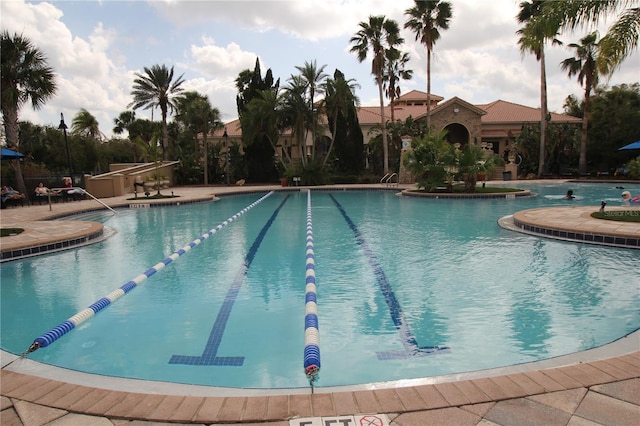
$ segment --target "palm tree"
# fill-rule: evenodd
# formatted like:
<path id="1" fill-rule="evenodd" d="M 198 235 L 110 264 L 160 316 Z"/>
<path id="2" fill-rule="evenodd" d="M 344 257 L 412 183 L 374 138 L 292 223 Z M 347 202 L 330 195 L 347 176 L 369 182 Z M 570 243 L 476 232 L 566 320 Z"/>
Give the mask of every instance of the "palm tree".
<path id="1" fill-rule="evenodd" d="M 344 75 L 339 70 L 335 70 L 334 79 L 328 78 L 325 83 L 325 107 L 328 121 L 332 124 L 330 127 L 332 131 L 331 142 L 323 161 L 322 165 L 325 166 L 329 158 L 335 142 L 338 125 L 338 119 L 340 115 L 357 117 L 357 107 L 359 104 L 359 100 L 354 91 L 360 86 L 352 79 L 345 79 Z"/>
<path id="2" fill-rule="evenodd" d="M 295 138 L 299 151 L 299 156 L 303 165 L 307 164 L 307 156 L 305 151 L 306 131 L 305 123 L 310 120 L 311 112 L 308 104 L 305 99 L 306 83 L 301 75 L 293 75 L 288 79 L 288 84 L 283 91 L 283 112 L 285 121 L 284 125 L 292 129 L 292 138 Z"/>
<path id="3" fill-rule="evenodd" d="M 427 127 L 430 130 L 431 90 L 431 54 L 436 41 L 440 39 L 440 29 L 445 30 L 449 28 L 449 22 L 452 16 L 452 8 L 449 2 L 437 0 L 414 0 L 415 5 L 404 13 L 410 17 L 404 24 L 404 28 L 409 29 L 415 33 L 415 40 L 420 39 L 420 42 L 425 45 L 427 52 Z"/>
<path id="4" fill-rule="evenodd" d="M 132 94 L 134 100 L 129 106 L 135 110 L 141 107 L 145 109 L 160 108 L 162 119 L 162 159 L 167 161 L 169 152 L 168 141 L 168 137 L 167 116 L 169 111 L 173 111 L 176 107 L 175 98 L 183 89 L 180 87 L 184 81 L 182 75 L 174 81 L 174 71 L 173 66 L 169 69 L 164 65 L 155 65 L 150 68 L 144 67 L 144 74 L 136 73 Z"/>
<path id="5" fill-rule="evenodd" d="M 250 101 L 245 111 L 243 125 L 243 137 L 246 132 L 247 140 L 251 140 L 264 137 L 270 144 L 274 152 L 277 153 L 277 143 L 279 139 L 285 118 L 284 112 L 284 100 L 283 95 L 279 93 L 279 89 L 275 89 L 258 90 L 258 96 Z M 291 158 L 287 150 L 283 148 L 282 155 L 275 155 L 286 172 L 291 164 Z"/>
<path id="6" fill-rule="evenodd" d="M 408 52 L 401 52 L 398 50 L 392 50 L 388 51 L 387 64 L 383 77 L 384 87 L 386 96 L 389 98 L 391 107 L 391 123 L 395 122 L 394 108 L 393 105 L 396 98 L 400 97 L 401 93 L 400 87 L 397 83 L 401 80 L 410 80 L 413 75 L 413 70 L 405 68 L 410 59 Z"/>
<path id="7" fill-rule="evenodd" d="M 106 137 L 99 129 L 99 123 L 95 117 L 89 112 L 86 109 L 82 108 L 73 119 L 72 124 L 72 132 L 95 141 L 100 141 Z"/>
<path id="8" fill-rule="evenodd" d="M 598 67 L 600 73 L 604 75 L 608 75 L 612 73 L 617 69 L 630 53 L 638 47 L 638 42 L 640 38 L 640 8 L 636 7 L 625 10 L 620 16 L 618 20 L 610 27 L 605 36 L 601 39 L 599 44 Z"/>
<path id="9" fill-rule="evenodd" d="M 126 129 L 129 133 L 129 128 L 136 119 L 134 111 L 127 110 L 120 113 L 118 117 L 114 119 L 114 125 L 113 132 L 119 135 L 123 133 Z"/>
<path id="10" fill-rule="evenodd" d="M 220 119 L 220 113 L 218 109 L 212 107 L 207 96 L 194 91 L 183 92 L 181 97 L 177 98 L 177 119 L 181 121 L 186 125 L 192 127 L 196 136 L 196 154 L 198 151 L 198 135 L 200 132 L 203 136 L 204 156 L 204 184 L 208 186 L 208 148 L 207 137 L 210 131 L 221 128 L 223 125 Z"/>
<path id="11" fill-rule="evenodd" d="M 543 20 L 562 29 L 568 29 L 572 30 L 589 23 L 593 24 L 613 13 L 620 11 L 619 15 L 607 32 L 601 39 L 599 43 L 598 66 L 600 75 L 608 75 L 615 71 L 629 54 L 638 47 L 640 35 L 640 8 L 637 0 L 565 0 L 560 2 L 549 1 L 545 3 L 542 15 Z"/>
<path id="12" fill-rule="evenodd" d="M 424 136 L 412 139 L 412 149 L 408 151 L 404 160 L 404 164 L 407 170 L 411 172 L 415 177 L 419 188 L 425 188 L 426 191 L 433 191 L 445 181 L 449 192 L 453 192 L 453 186 L 454 176 L 458 168 L 459 153 L 453 145 L 446 140 L 447 130 L 442 130 L 437 132 L 430 132 Z"/>
<path id="13" fill-rule="evenodd" d="M 567 58 L 561 62 L 561 66 L 562 70 L 567 71 L 570 78 L 577 74 L 580 85 L 584 87 L 584 106 L 583 119 L 581 133 L 581 143 L 579 163 L 579 170 L 583 175 L 587 170 L 587 158 L 586 154 L 587 148 L 588 121 L 590 110 L 590 103 L 591 91 L 597 87 L 599 76 L 597 62 L 598 51 L 597 32 L 593 32 L 580 40 L 580 44 L 572 43 L 567 46 L 575 50 L 575 57 Z"/>
<path id="14" fill-rule="evenodd" d="M 350 51 L 356 54 L 359 62 L 363 62 L 367 57 L 369 50 L 371 50 L 373 55 L 371 72 L 375 77 L 379 93 L 382 135 L 384 162 L 384 174 L 389 173 L 389 157 L 385 114 L 384 109 L 383 84 L 383 75 L 386 63 L 388 50 L 393 50 L 405 41 L 400 37 L 398 24 L 395 20 L 387 19 L 383 16 L 369 16 L 369 22 L 359 22 L 360 29 L 349 41 L 353 44 Z"/>
<path id="15" fill-rule="evenodd" d="M 309 95 L 309 109 L 311 113 L 312 141 L 312 151 L 311 156 L 315 159 L 315 151 L 317 135 L 317 119 L 315 111 L 315 96 L 319 90 L 321 91 L 323 81 L 329 76 L 323 72 L 326 66 L 325 64 L 318 68 L 315 59 L 311 63 L 305 61 L 304 67 L 296 66 L 296 68 L 300 73 L 302 79 L 306 84 L 306 88 Z"/>
<path id="16" fill-rule="evenodd" d="M 1 102 L 0 107 L 2 111 L 7 147 L 14 149 L 19 149 L 18 117 L 20 108 L 29 101 L 34 110 L 41 108 L 57 91 L 54 70 L 48 66 L 44 54 L 27 38 L 16 33 L 11 36 L 8 31 L 2 31 L 0 38 L 0 58 Z M 19 191 L 26 193 L 20 163 L 17 159 L 14 163 L 15 177 Z"/>
<path id="17" fill-rule="evenodd" d="M 534 53 L 540 64 L 541 107 L 540 132 L 539 162 L 538 169 L 538 177 L 544 173 L 546 136 L 547 126 L 547 95 L 546 68 L 544 47 L 547 40 L 552 40 L 554 43 L 561 44 L 555 37 L 558 32 L 558 26 L 551 23 L 545 23 L 541 17 L 545 2 L 544 0 L 533 0 L 530 2 L 521 2 L 517 19 L 519 23 L 525 23 L 524 27 L 516 32 L 521 36 L 518 42 L 522 53 Z"/>

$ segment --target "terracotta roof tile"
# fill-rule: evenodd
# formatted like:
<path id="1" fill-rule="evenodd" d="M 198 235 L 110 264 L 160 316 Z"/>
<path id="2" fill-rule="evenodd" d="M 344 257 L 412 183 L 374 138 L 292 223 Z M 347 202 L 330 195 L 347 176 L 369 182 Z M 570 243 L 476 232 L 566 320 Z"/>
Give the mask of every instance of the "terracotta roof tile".
<path id="1" fill-rule="evenodd" d="M 468 105 L 486 112 L 481 118 L 482 124 L 490 124 L 536 122 L 540 121 L 540 108 L 534 108 L 502 100 L 497 100 L 491 103 L 483 104 Z M 406 105 L 407 102 L 426 100 L 427 93 L 413 89 L 396 100 L 397 104 L 394 108 L 394 119 L 403 121 L 410 117 L 417 119 L 426 115 L 426 105 Z M 361 125 L 374 125 L 380 123 L 380 111 L 379 106 L 361 106 L 358 110 L 358 118 Z M 230 138 L 240 138 L 242 133 L 239 118 L 226 124 L 227 132 Z M 582 119 L 564 114 L 550 112 L 552 122 L 569 123 L 580 123 Z M 454 97 L 439 105 L 432 108 L 432 111 L 450 102 L 455 102 L 466 104 L 464 100 Z M 385 119 L 391 119 L 391 106 L 385 106 Z M 214 132 L 213 137 L 222 138 L 225 129 L 219 129 Z M 441 102 L 444 98 L 433 93 L 431 96 L 433 101 Z"/>
<path id="2" fill-rule="evenodd" d="M 486 115 L 482 116 L 482 123 L 526 122 L 539 122 L 541 117 L 540 108 L 533 108 L 502 100 L 498 100 L 488 104 L 481 104 L 476 106 L 486 111 Z M 551 112 L 551 122 L 560 122 L 577 123 L 581 122 L 581 118 L 573 117 L 568 115 Z"/>

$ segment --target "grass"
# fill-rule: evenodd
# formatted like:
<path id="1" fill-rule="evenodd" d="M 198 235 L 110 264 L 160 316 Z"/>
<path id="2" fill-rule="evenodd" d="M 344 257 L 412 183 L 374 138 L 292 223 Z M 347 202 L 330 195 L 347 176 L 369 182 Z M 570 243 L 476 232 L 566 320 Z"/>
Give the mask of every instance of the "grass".
<path id="1" fill-rule="evenodd" d="M 0 228 L 0 237 L 10 236 L 13 235 L 17 235 L 23 232 L 25 230 L 21 228 Z"/>
<path id="2" fill-rule="evenodd" d="M 640 223 L 640 210 L 616 210 L 614 211 L 606 211 L 603 213 L 597 212 L 591 213 L 591 217 L 598 219 L 625 222 L 633 222 Z"/>

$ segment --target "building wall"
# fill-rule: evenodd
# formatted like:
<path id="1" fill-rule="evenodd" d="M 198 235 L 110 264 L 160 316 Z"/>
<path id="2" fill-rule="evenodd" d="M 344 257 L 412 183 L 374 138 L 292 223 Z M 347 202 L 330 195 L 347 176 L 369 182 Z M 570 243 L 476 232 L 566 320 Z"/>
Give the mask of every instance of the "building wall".
<path id="1" fill-rule="evenodd" d="M 431 123 L 435 128 L 440 130 L 445 129 L 448 125 L 457 123 L 463 125 L 469 133 L 469 141 L 451 141 L 454 142 L 458 142 L 463 144 L 468 142 L 472 143 L 479 144 L 481 140 L 481 129 L 482 131 L 481 117 L 478 113 L 457 105 L 453 105 L 435 113 L 432 117 Z M 458 112 L 454 112 L 457 108 Z"/>

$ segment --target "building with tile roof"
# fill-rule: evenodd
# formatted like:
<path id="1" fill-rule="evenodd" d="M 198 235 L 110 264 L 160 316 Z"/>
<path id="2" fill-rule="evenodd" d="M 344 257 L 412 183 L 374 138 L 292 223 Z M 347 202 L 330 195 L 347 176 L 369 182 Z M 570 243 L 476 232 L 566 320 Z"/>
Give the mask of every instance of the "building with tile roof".
<path id="1" fill-rule="evenodd" d="M 440 96 L 431 94 L 431 123 L 437 130 L 448 130 L 448 140 L 452 143 L 459 143 L 463 145 L 467 143 L 481 144 L 494 152 L 499 154 L 509 149 L 525 124 L 536 124 L 540 122 L 541 113 L 539 108 L 534 108 L 502 100 L 498 100 L 485 104 L 472 104 L 458 97 L 454 97 L 447 100 Z M 410 117 L 417 121 L 425 119 L 427 112 L 427 92 L 412 90 L 396 99 L 393 103 L 385 106 L 385 117 L 390 120 L 393 112 L 394 121 L 404 121 Z M 361 106 L 358 111 L 358 118 L 366 146 L 375 134 L 369 131 L 381 123 L 380 106 Z M 295 159 L 297 152 L 304 152 L 295 145 L 290 132 L 284 132 L 278 144 L 278 149 L 287 149 Z M 226 124 L 228 139 L 239 141 L 242 135 L 240 123 L 237 119 Z M 550 112 L 551 123 L 565 123 L 581 125 L 582 120 L 576 117 Z M 225 142 L 223 128 L 213 134 L 209 140 Z M 325 134 L 327 138 L 331 135 L 325 122 Z M 307 140 L 306 152 L 309 153 L 311 141 Z"/>

